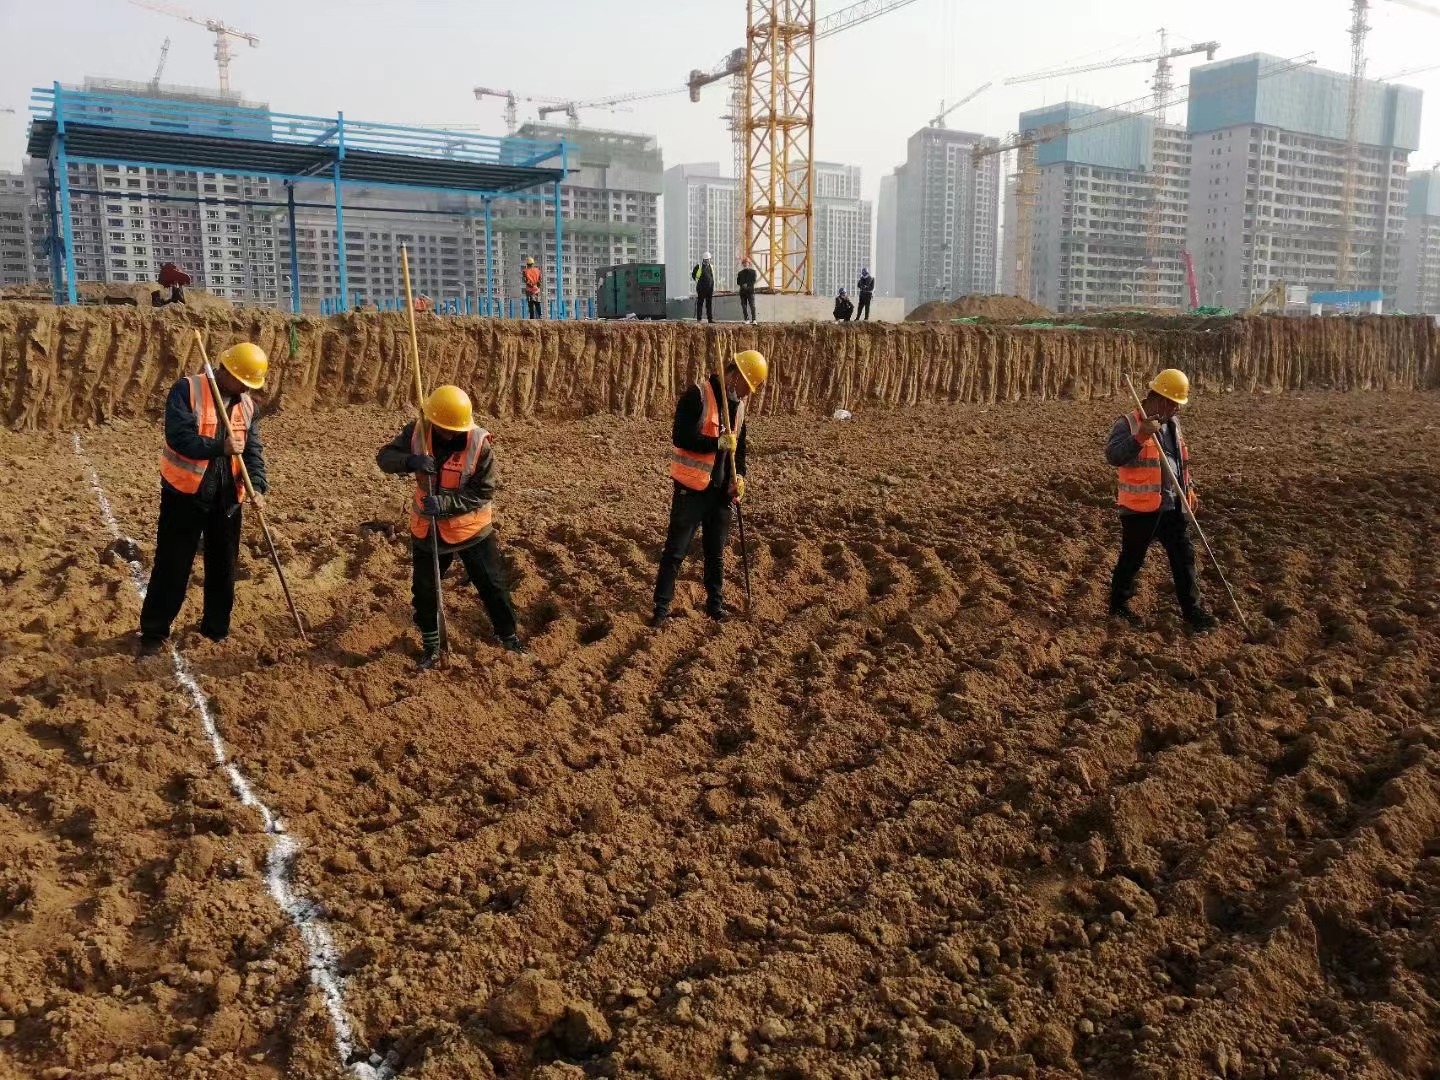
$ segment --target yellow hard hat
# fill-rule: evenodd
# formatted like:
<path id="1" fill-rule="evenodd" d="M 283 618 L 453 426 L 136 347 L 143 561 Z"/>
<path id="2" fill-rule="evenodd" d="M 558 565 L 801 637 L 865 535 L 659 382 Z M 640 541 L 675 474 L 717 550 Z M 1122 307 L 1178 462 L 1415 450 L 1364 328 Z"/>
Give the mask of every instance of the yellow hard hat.
<path id="1" fill-rule="evenodd" d="M 1149 389 L 1179 405 L 1183 406 L 1188 403 L 1189 391 L 1189 381 L 1184 372 L 1174 368 L 1161 371 L 1149 385 Z"/>
<path id="2" fill-rule="evenodd" d="M 533 257 L 527 257 L 526 262 L 526 266 L 531 266 L 535 265 L 535 261 Z"/>
<path id="3" fill-rule="evenodd" d="M 734 363 L 752 392 L 757 391 L 766 380 L 768 373 L 768 364 L 766 358 L 759 352 L 755 350 L 747 350 L 735 355 Z"/>
<path id="4" fill-rule="evenodd" d="M 425 403 L 424 414 L 427 420 L 434 426 L 453 432 L 468 431 L 472 425 L 472 405 L 468 396 L 459 386 L 443 385 L 434 390 Z"/>
<path id="5" fill-rule="evenodd" d="M 269 363 L 267 353 L 255 343 L 243 342 L 226 349 L 219 358 L 220 365 L 242 384 L 252 390 L 257 390 L 263 387 Z"/>

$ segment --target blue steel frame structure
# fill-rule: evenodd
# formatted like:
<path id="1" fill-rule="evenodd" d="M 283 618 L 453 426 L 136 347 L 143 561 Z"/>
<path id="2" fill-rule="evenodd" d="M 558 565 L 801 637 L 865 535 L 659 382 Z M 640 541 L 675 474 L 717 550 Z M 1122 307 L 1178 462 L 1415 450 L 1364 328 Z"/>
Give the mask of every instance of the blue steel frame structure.
<path id="1" fill-rule="evenodd" d="M 336 310 L 348 310 L 350 300 L 346 264 L 343 189 L 347 185 L 479 197 L 483 206 L 489 310 L 497 312 L 490 203 L 495 197 L 552 202 L 555 219 L 555 309 L 564 317 L 561 184 L 568 172 L 568 144 L 345 120 L 343 112 L 331 118 L 272 112 L 264 108 L 193 103 L 164 98 L 66 89 L 58 82 L 32 90 L 28 155 L 48 161 L 52 281 L 55 303 L 77 304 L 69 163 L 186 169 L 284 181 L 289 209 L 291 309 L 300 312 L 298 255 L 295 231 L 295 184 L 328 178 L 333 189 L 340 298 Z M 532 190 L 544 184 L 552 189 L 545 195 Z"/>

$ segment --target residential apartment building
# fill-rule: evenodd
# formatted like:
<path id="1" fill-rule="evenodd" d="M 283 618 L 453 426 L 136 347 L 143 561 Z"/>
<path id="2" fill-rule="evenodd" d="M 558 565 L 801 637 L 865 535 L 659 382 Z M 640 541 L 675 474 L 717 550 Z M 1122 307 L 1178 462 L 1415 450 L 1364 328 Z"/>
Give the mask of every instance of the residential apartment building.
<path id="1" fill-rule="evenodd" d="M 861 267 L 871 268 L 872 234 L 872 203 L 861 198 L 861 167 L 815 161 L 812 166 L 814 221 L 813 268 L 813 292 L 817 295 L 833 297 L 842 286 L 854 294 Z"/>
<path id="2" fill-rule="evenodd" d="M 1309 66 L 1290 70 L 1281 58 L 1256 54 L 1194 68 L 1191 72 L 1188 127 L 1193 158 L 1191 211 L 1187 234 L 1202 295 L 1234 308 L 1247 306 L 1277 282 L 1328 292 L 1345 283 L 1352 289 L 1382 290 L 1389 305 L 1397 300 L 1410 185 L 1407 173 L 1408 154 L 1417 149 L 1422 92 L 1411 88 L 1366 81 L 1360 105 L 1360 164 L 1352 211 L 1349 273 L 1341 274 L 1338 265 L 1346 172 L 1348 75 Z"/>
<path id="3" fill-rule="evenodd" d="M 665 171 L 663 178 L 664 208 L 664 257 L 667 291 L 672 298 L 691 294 L 690 271 L 707 251 L 711 253 L 720 288 L 731 288 L 739 265 L 740 184 L 736 178 L 721 175 L 721 166 L 715 162 L 676 165 Z"/>
<path id="4" fill-rule="evenodd" d="M 876 240 L 875 263 L 871 271 L 876 279 L 876 291 L 879 296 L 889 297 L 899 295 L 896 281 L 897 239 L 896 231 L 897 223 L 898 177 L 894 171 L 881 177 L 876 212 Z"/>
<path id="5" fill-rule="evenodd" d="M 29 171 L 14 172 L 0 171 L 0 286 L 26 286 L 48 282 L 48 234 L 47 213 Z"/>
<path id="6" fill-rule="evenodd" d="M 906 162 L 896 170 L 895 226 L 895 291 L 910 309 L 928 301 L 953 299 L 961 295 L 995 293 L 999 252 L 999 227 L 1001 164 L 999 153 L 973 159 L 973 149 L 998 145 L 997 140 L 979 134 L 927 126 L 909 137 Z"/>
<path id="7" fill-rule="evenodd" d="M 1072 132 L 1040 143 L 1036 149 L 1037 174 L 1030 265 L 1030 299 L 1059 313 L 1137 306 L 1174 308 L 1188 305 L 1183 261 L 1189 192 L 1190 152 L 1185 129 L 1155 122 L 1151 115 L 1114 112 L 1072 102 L 1020 114 L 1020 131 L 1039 131 L 1062 124 Z"/>
<path id="8" fill-rule="evenodd" d="M 1409 173 L 1409 193 L 1402 254 L 1398 302 L 1401 310 L 1411 313 L 1440 314 L 1440 165 L 1431 170 Z"/>
<path id="9" fill-rule="evenodd" d="M 569 179 L 561 186 L 565 277 L 560 294 L 568 301 L 593 297 L 599 272 L 612 265 L 659 261 L 659 201 L 663 186 L 663 159 L 655 136 L 560 125 L 530 123 L 521 126 L 518 136 L 543 142 L 568 142 Z M 521 274 L 526 257 L 534 257 L 543 270 L 545 299 L 554 299 L 555 232 L 553 204 L 548 200 L 495 199 L 492 209 L 497 296 L 521 298 Z M 483 256 L 477 269 L 482 291 L 485 287 Z"/>

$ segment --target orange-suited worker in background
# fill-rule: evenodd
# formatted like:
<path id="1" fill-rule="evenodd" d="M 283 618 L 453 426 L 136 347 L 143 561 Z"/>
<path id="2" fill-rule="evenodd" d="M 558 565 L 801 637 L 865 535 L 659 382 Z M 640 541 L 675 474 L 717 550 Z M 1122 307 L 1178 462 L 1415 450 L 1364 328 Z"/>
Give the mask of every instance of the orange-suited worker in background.
<path id="1" fill-rule="evenodd" d="M 528 319 L 542 319 L 541 306 L 541 269 L 536 265 L 534 257 L 526 258 L 526 264 L 522 274 L 523 285 L 527 307 Z"/>
<path id="2" fill-rule="evenodd" d="M 412 543 L 412 597 L 415 622 L 421 634 L 424 653 L 420 666 L 432 667 L 439 653 L 438 601 L 434 576 L 432 519 L 438 519 L 440 567 L 442 574 L 458 555 L 485 606 L 497 636 L 508 651 L 523 652 L 511 599 L 502 575 L 498 541 L 494 530 L 492 505 L 495 488 L 495 461 L 490 433 L 474 424 L 470 397 L 457 386 L 447 385 L 434 389 L 423 407 L 426 423 L 409 423 L 392 442 L 381 448 L 376 458 L 381 470 L 389 474 L 414 474 L 416 483 L 409 514 Z"/>
<path id="3" fill-rule="evenodd" d="M 673 490 L 669 524 L 653 598 L 653 625 L 660 626 L 669 616 L 679 571 L 698 529 L 702 534 L 707 615 L 718 621 L 725 618 L 723 599 L 723 556 L 734 503 L 745 496 L 746 448 L 745 400 L 763 384 L 769 371 L 764 355 L 751 349 L 739 353 L 727 367 L 723 387 L 717 374 L 695 384 L 678 400 L 673 423 L 670 471 Z M 723 402 L 728 420 L 726 433 L 721 433 L 720 412 Z M 734 474 L 731 470 L 730 451 L 734 451 Z"/>
<path id="4" fill-rule="evenodd" d="M 1133 625 L 1141 622 L 1128 605 L 1136 590 L 1136 579 L 1152 542 L 1158 539 L 1167 553 L 1179 602 L 1185 621 L 1192 630 L 1203 632 L 1214 628 L 1216 619 L 1201 606 L 1188 519 L 1178 499 L 1185 498 L 1193 510 L 1198 504 L 1191 475 L 1188 448 L 1176 416 L 1189 399 L 1189 380 L 1183 372 L 1167 368 L 1152 381 L 1142 407 L 1116 420 L 1106 446 L 1106 461 L 1117 470 L 1117 508 L 1120 516 L 1122 543 L 1119 558 L 1113 572 L 1110 595 L 1110 615 Z M 1161 463 L 1163 453 L 1182 489 L 1177 493 Z"/>
<path id="5" fill-rule="evenodd" d="M 245 498 L 240 462 L 242 456 L 261 506 L 268 485 L 257 411 L 248 391 L 262 389 L 268 366 L 268 355 L 257 345 L 242 342 L 222 352 L 215 375 L 224 404 L 218 407 L 204 374 L 183 377 L 172 387 L 165 409 L 165 444 L 160 460 L 161 493 L 155 560 L 142 607 L 140 626 L 142 656 L 160 651 L 183 604 L 197 548 L 204 537 L 204 600 L 199 632 L 214 641 L 223 640 L 229 632 L 242 521 L 241 504 Z M 234 438 L 224 438 L 217 408 L 225 407 Z"/>

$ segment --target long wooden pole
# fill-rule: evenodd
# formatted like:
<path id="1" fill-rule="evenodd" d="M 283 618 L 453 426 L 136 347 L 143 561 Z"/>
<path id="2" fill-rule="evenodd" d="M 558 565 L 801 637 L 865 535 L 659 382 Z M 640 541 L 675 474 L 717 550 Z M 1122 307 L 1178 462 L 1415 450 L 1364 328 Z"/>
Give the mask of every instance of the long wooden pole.
<path id="1" fill-rule="evenodd" d="M 429 425 L 424 413 L 426 399 L 418 350 L 418 338 L 408 262 L 408 250 L 402 245 L 402 272 L 409 325 L 417 407 L 419 414 L 416 423 L 423 434 L 429 434 Z M 442 589 L 442 576 L 439 559 L 440 534 L 438 517 L 430 516 L 430 535 L 432 551 L 432 562 L 437 612 L 437 629 L 439 636 L 439 648 L 442 653 L 448 651 L 448 631 L 445 616 Z M 435 476 L 427 476 L 427 490 L 432 496 L 435 492 Z"/>
<path id="2" fill-rule="evenodd" d="M 242 455 L 238 457 L 244 490 L 252 501 L 268 548 L 269 554 L 277 572 L 285 599 L 296 625 L 302 643 L 309 645 L 303 624 L 293 600 L 274 541 Z M 206 376 L 225 439 L 233 441 L 234 436 L 228 412 L 223 399 L 200 332 L 196 329 L 195 336 L 201 350 Z"/>
<path id="3" fill-rule="evenodd" d="M 747 547 L 743 519 L 743 507 L 738 499 L 735 504 L 735 508 L 741 553 L 743 581 L 746 601 L 746 614 L 748 619 L 751 612 L 752 601 Z M 718 414 L 722 434 L 729 433 L 728 398 L 725 385 L 724 355 L 717 351 L 716 360 L 716 370 L 719 386 Z M 736 451 L 733 447 L 727 451 L 732 480 L 736 481 L 738 486 L 738 475 L 735 462 Z M 743 402 L 741 411 L 737 411 L 737 417 L 743 417 Z M 737 441 L 739 436 L 738 430 L 735 434 Z"/>
<path id="4" fill-rule="evenodd" d="M 1169 460 L 1161 447 L 1160 459 L 1162 467 L 1176 494 L 1177 501 L 1199 536 L 1215 570 L 1223 584 L 1235 612 L 1247 634 L 1251 633 L 1248 622 L 1208 540 L 1203 531 L 1190 503 L 1189 497 L 1176 476 Z M 1129 376 L 1125 375 L 1125 380 L 1140 413 L 1148 418 L 1142 401 Z M 1155 436 L 1158 441 L 1158 431 Z"/>

